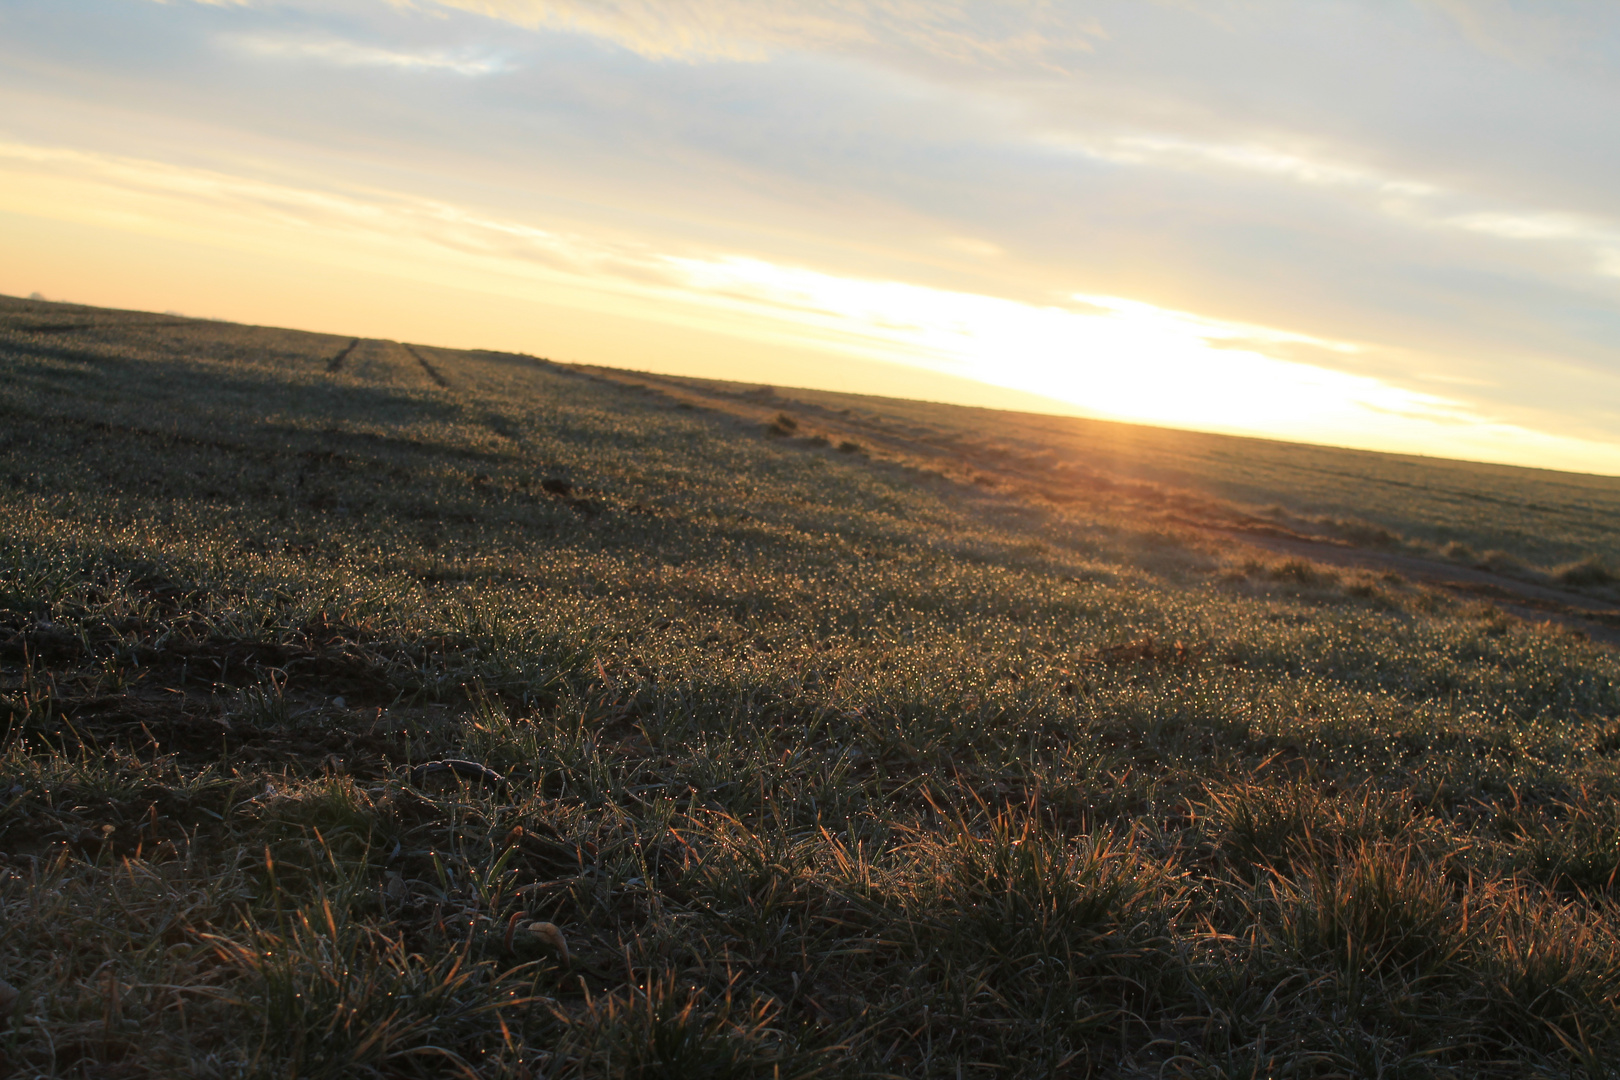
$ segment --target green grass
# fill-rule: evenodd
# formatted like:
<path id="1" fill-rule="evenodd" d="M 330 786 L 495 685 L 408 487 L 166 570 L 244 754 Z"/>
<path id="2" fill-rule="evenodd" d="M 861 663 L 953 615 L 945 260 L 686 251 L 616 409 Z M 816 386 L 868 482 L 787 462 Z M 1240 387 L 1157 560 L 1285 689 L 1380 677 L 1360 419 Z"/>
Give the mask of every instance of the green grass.
<path id="1" fill-rule="evenodd" d="M 1272 558 L 1133 502 L 1130 483 L 1236 502 L 1293 499 L 1291 511 L 1390 524 L 1405 545 L 1434 513 L 1471 545 L 1548 565 L 1610 554 L 1573 526 L 1558 500 L 1608 481 L 1124 429 L 1091 448 L 1117 494 L 1056 502 L 941 474 L 871 438 L 855 450 L 804 394 L 734 413 L 531 358 L 362 341 L 331 367 L 351 339 L 3 299 L 0 315 L 0 976 L 23 994 L 0 1033 L 1 1073 L 73 1076 L 1601 1076 L 1620 1052 L 1616 654 L 1574 634 L 1387 576 Z M 844 397 L 890 427 L 1076 453 L 1096 426 Z M 1522 526 L 1434 510 L 1462 488 L 1499 495 L 1520 483 Z M 1395 502 L 1369 487 L 1329 496 L 1288 461 L 1412 480 Z M 502 781 L 412 769 L 446 758 L 480 761 Z M 566 958 L 534 923 L 556 924 Z"/>

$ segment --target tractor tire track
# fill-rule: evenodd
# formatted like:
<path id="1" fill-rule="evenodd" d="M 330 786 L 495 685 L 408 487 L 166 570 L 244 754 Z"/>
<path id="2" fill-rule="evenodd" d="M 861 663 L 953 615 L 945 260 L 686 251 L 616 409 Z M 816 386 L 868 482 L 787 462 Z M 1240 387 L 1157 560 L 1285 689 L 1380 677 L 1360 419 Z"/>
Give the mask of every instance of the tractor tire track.
<path id="1" fill-rule="evenodd" d="M 450 384 L 438 370 L 414 347 L 408 344 L 401 345 L 411 356 L 415 358 L 423 370 L 431 380 L 441 388 L 450 390 Z"/>
<path id="2" fill-rule="evenodd" d="M 339 371 L 345 361 L 360 343 L 361 339 L 356 338 L 331 358 L 326 367 L 327 373 L 335 373 Z"/>

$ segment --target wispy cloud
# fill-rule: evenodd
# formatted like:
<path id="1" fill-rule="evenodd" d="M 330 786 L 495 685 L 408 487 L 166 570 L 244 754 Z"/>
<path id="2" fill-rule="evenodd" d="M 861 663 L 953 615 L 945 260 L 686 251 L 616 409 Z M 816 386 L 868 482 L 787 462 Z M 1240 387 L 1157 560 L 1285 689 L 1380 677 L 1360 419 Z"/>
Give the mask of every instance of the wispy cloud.
<path id="1" fill-rule="evenodd" d="M 1515 4 L 1507 0 L 1426 0 L 1430 5 L 1448 17 L 1471 43 L 1488 54 L 1518 64 L 1532 64 L 1575 51 L 1580 43 L 1584 23 L 1604 5 L 1589 3 L 1567 3 L 1543 5 Z"/>
<path id="2" fill-rule="evenodd" d="M 1101 136 L 1088 138 L 1049 133 L 1042 138 L 1047 146 L 1114 164 L 1155 169 L 1171 169 L 1194 173 L 1216 171 L 1257 174 L 1304 188 L 1337 193 L 1346 200 L 1359 202 L 1374 212 L 1428 229 L 1453 229 L 1509 241 L 1570 243 L 1586 250 L 1593 274 L 1612 277 L 1620 241 L 1620 222 L 1555 210 L 1489 204 L 1489 198 L 1418 177 L 1397 175 L 1301 150 L 1255 143 L 1222 143 L 1156 135 Z"/>
<path id="3" fill-rule="evenodd" d="M 1403 196 L 1429 196 L 1441 193 L 1436 186 L 1414 179 L 1388 176 L 1368 168 L 1297 149 L 1252 142 L 1230 143 L 1205 141 L 1159 134 L 1134 134 L 1105 139 L 1073 140 L 1060 135 L 1048 137 L 1055 146 L 1069 145 L 1090 156 L 1121 163 L 1192 169 L 1220 168 L 1266 175 L 1305 185 L 1358 189 Z"/>
<path id="4" fill-rule="evenodd" d="M 694 60 L 761 61 L 788 50 L 858 50 L 870 46 L 899 44 L 940 59 L 982 66 L 1034 65 L 1046 69 L 1062 68 L 1076 53 L 1088 52 L 1104 32 L 1097 22 L 1067 6 L 1032 0 L 937 3 L 918 0 L 714 0 L 671 3 L 664 0 L 432 0 L 438 4 L 528 26 L 572 31 L 602 37 L 648 57 Z"/>
<path id="5" fill-rule="evenodd" d="M 232 35 L 223 40 L 228 47 L 257 56 L 296 60 L 307 60 L 341 67 L 382 68 L 428 71 L 443 71 L 465 76 L 485 76 L 510 70 L 511 65 L 503 58 L 486 54 L 445 52 L 437 50 L 413 51 L 382 47 L 334 38 L 306 39 L 251 35 Z"/>

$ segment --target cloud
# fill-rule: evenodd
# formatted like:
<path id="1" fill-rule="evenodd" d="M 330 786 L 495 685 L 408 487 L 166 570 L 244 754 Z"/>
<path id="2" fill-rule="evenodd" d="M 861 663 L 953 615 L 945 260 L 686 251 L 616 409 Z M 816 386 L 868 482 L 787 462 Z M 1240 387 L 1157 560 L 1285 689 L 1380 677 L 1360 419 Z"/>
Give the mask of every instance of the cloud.
<path id="1" fill-rule="evenodd" d="M 946 236 L 938 239 L 937 243 L 946 250 L 984 259 L 1000 258 L 1006 254 L 1005 249 L 991 241 L 959 236 Z"/>
<path id="2" fill-rule="evenodd" d="M 1615 233 L 1600 222 L 1574 215 L 1554 212 L 1509 212 L 1495 211 L 1463 215 L 1448 219 L 1445 224 L 1489 235 L 1513 240 L 1578 240 L 1596 243 L 1613 242 Z"/>
<path id="3" fill-rule="evenodd" d="M 485 76 L 509 70 L 510 66 L 504 59 L 492 55 L 456 54 L 439 51 L 409 51 L 364 44 L 335 38 L 303 39 L 255 35 L 234 35 L 224 39 L 227 46 L 258 56 L 299 60 L 309 60 L 341 67 L 393 68 L 405 70 L 444 71 L 465 76 Z"/>
<path id="4" fill-rule="evenodd" d="M 659 3 L 654 0 L 606 0 L 597 4 L 586 0 L 436 0 L 443 5 L 530 27 L 569 31 L 606 38 L 644 56 L 664 59 L 764 61 L 774 51 L 790 43 L 841 46 L 868 39 L 868 29 L 859 21 L 841 17 L 837 6 L 755 4 L 746 2 L 690 3 Z"/>
<path id="5" fill-rule="evenodd" d="M 1569 244 L 1585 251 L 1592 275 L 1613 277 L 1615 252 L 1620 249 L 1620 223 L 1600 217 L 1510 203 L 1419 176 L 1392 174 L 1367 165 L 1333 159 L 1311 149 L 1251 142 L 1223 143 L 1157 135 L 1083 136 L 1048 134 L 1042 140 L 1060 151 L 1079 154 L 1103 162 L 1147 170 L 1173 170 L 1193 174 L 1219 172 L 1252 175 L 1339 198 L 1345 209 L 1371 213 L 1426 230 L 1457 230 L 1501 240 Z"/>
<path id="6" fill-rule="evenodd" d="M 1521 65 L 1539 64 L 1576 49 L 1582 36 L 1581 29 L 1595 5 L 1566 0 L 1556 5 L 1516 5 L 1506 0 L 1426 0 L 1429 4 L 1452 21 L 1468 41 L 1487 54 Z"/>
<path id="7" fill-rule="evenodd" d="M 997 67 L 1033 64 L 1041 68 L 1062 69 L 1077 52 L 1087 52 L 1104 33 L 1095 20 L 1040 0 L 1002 0 L 998 3 L 915 0 L 784 0 L 772 3 L 759 0 L 431 0 L 443 6 L 477 13 L 528 27 L 577 32 L 605 38 L 642 55 L 659 59 L 763 61 L 783 51 L 867 51 L 877 47 L 898 45 L 935 58 L 972 66 Z"/>
<path id="8" fill-rule="evenodd" d="M 1162 135 L 1127 135 L 1096 143 L 1078 142 L 1082 152 L 1121 163 L 1197 169 L 1213 167 L 1266 175 L 1308 186 L 1360 189 L 1384 194 L 1419 197 L 1439 194 L 1440 189 L 1419 179 L 1388 177 L 1366 167 L 1313 154 L 1309 149 L 1296 149 L 1259 142 L 1217 142 Z"/>

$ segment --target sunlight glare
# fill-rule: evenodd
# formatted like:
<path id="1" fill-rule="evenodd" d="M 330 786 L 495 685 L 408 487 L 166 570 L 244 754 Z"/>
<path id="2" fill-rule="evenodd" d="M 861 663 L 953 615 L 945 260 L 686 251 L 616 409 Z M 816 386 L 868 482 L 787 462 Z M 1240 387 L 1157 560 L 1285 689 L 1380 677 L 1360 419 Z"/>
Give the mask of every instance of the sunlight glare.
<path id="1" fill-rule="evenodd" d="M 1061 400 L 1093 415 L 1212 430 L 1351 440 L 1398 417 L 1444 423 L 1458 418 L 1457 408 L 1445 399 L 1394 387 L 1368 377 L 1266 355 L 1266 346 L 1302 347 L 1341 356 L 1357 353 L 1358 346 L 1268 328 L 1211 320 L 1123 298 L 1075 294 L 1068 303 L 1043 306 L 904 283 L 852 280 L 736 256 L 713 260 L 671 259 L 694 289 L 782 314 L 786 310 L 829 331 L 841 331 L 878 355 Z"/>

